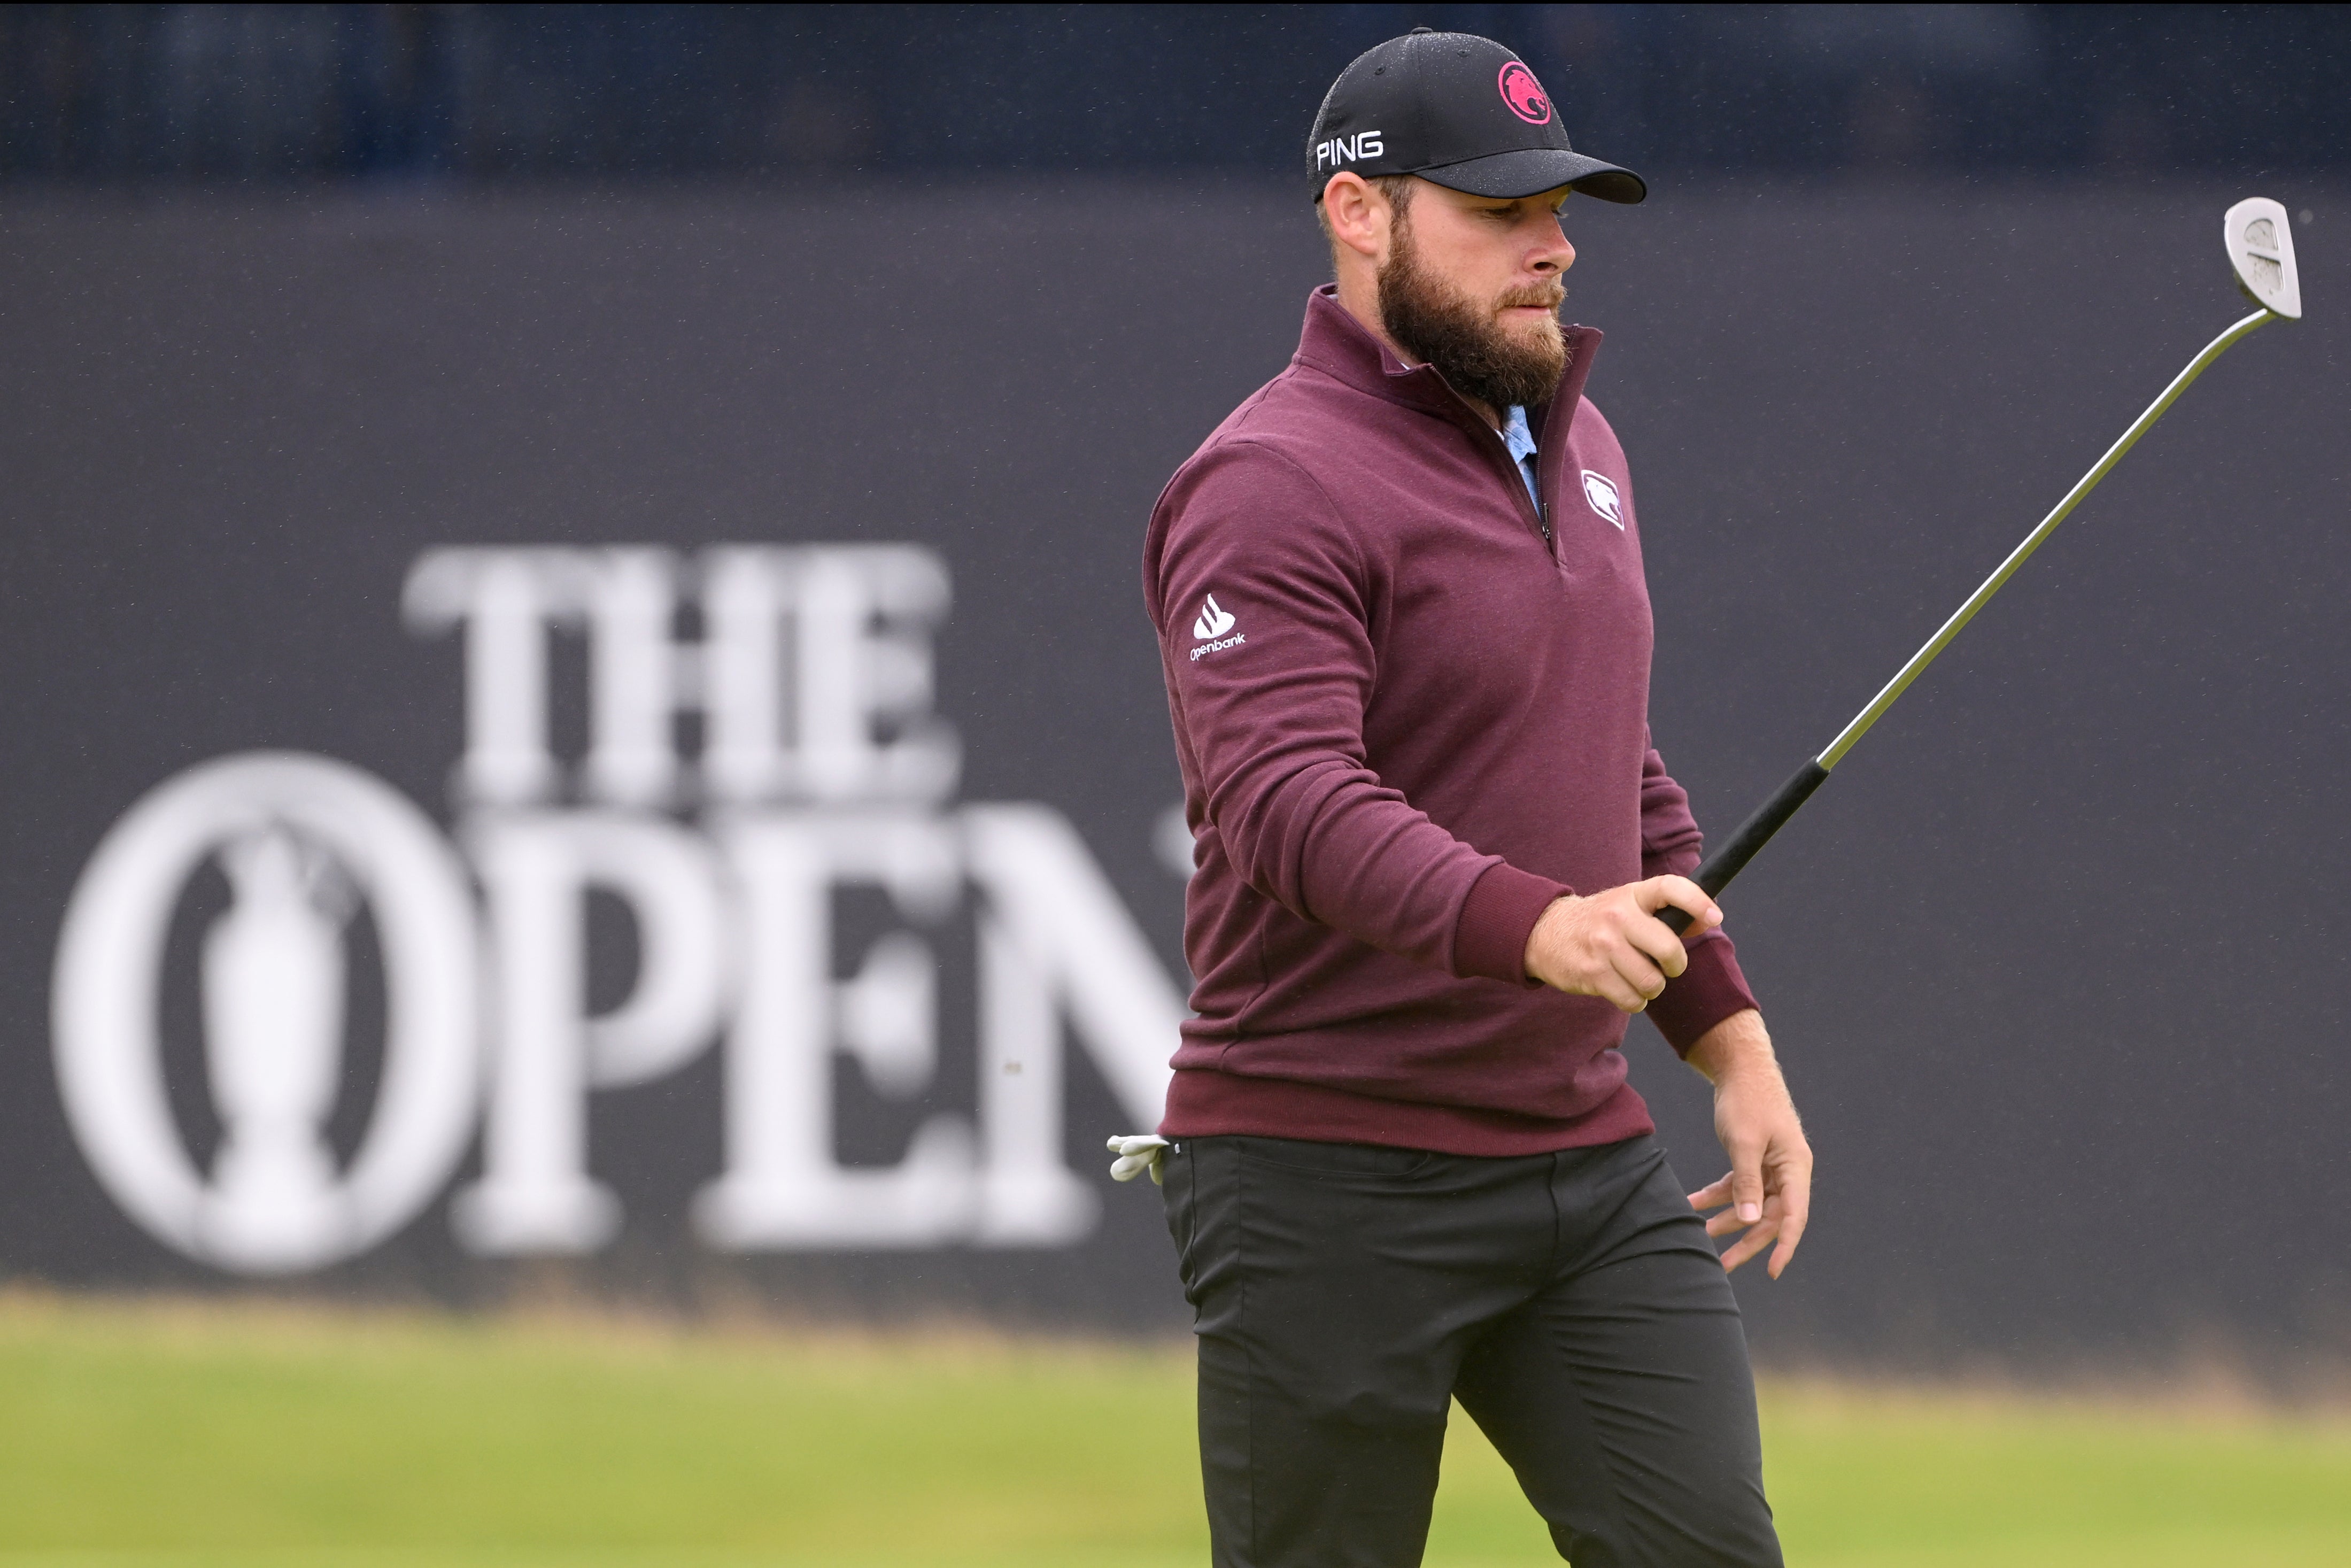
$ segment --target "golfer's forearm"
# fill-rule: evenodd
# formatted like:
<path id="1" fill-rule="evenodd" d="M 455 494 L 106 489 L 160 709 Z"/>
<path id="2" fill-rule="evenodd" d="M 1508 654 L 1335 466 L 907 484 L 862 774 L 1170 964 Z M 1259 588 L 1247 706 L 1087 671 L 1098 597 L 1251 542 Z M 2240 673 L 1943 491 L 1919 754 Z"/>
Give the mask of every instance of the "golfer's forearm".
<path id="1" fill-rule="evenodd" d="M 1698 1039 L 1685 1053 L 1685 1059 L 1708 1081 L 1719 1085 L 1730 1077 L 1748 1071 L 1779 1072 L 1776 1057 L 1760 1011 L 1750 1007 L 1720 1020 Z"/>
<path id="2" fill-rule="evenodd" d="M 1544 907 L 1567 890 L 1564 885 L 1486 856 L 1444 830 L 1391 789 L 1353 780 L 1329 797 L 1317 815 L 1297 875 L 1309 917 L 1374 946 L 1460 977 L 1523 981 L 1521 960 L 1529 934 Z"/>

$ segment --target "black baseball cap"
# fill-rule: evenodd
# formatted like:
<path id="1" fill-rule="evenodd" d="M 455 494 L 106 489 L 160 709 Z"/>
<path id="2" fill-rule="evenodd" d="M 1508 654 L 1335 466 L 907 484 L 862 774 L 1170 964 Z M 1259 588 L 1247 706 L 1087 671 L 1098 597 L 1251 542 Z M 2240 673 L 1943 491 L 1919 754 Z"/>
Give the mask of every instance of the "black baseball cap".
<path id="1" fill-rule="evenodd" d="M 1646 183 L 1632 172 L 1573 151 L 1552 100 L 1526 65 L 1502 45 L 1480 37 L 1421 28 L 1375 47 L 1353 61 L 1334 81 L 1317 114 L 1307 153 L 1318 201 L 1331 175 L 1344 170 L 1366 176 L 1415 174 L 1446 187 L 1481 196 L 1514 199 L 1564 186 L 1606 201 L 1631 204 L 1645 200 Z"/>

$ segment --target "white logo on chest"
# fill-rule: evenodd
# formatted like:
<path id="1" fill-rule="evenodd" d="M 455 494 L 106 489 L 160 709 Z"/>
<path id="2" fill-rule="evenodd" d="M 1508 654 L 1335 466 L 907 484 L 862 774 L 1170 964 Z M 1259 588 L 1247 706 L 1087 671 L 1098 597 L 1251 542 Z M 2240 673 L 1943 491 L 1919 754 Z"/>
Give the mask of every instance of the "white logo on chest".
<path id="1" fill-rule="evenodd" d="M 1586 498 L 1593 510 L 1622 532 L 1624 528 L 1620 496 L 1616 486 L 1605 476 L 1591 470 L 1582 470 L 1582 483 Z"/>

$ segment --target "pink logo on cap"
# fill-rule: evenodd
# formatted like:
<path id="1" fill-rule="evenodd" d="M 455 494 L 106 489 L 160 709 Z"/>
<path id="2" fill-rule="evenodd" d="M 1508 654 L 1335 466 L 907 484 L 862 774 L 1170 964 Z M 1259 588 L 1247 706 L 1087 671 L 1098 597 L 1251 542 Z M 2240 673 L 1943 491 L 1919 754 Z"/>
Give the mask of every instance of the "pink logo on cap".
<path id="1" fill-rule="evenodd" d="M 1520 61 L 1511 60 L 1501 68 L 1498 83 L 1501 97 L 1512 112 L 1522 120 L 1537 125 L 1547 124 L 1552 116 L 1551 101 L 1530 68 Z"/>

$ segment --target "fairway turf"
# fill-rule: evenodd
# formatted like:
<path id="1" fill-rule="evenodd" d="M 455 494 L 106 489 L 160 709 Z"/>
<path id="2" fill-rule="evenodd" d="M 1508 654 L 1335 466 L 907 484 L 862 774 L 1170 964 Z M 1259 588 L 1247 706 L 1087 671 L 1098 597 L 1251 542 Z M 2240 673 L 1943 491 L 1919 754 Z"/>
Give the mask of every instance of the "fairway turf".
<path id="1" fill-rule="evenodd" d="M 1207 1561 L 1191 1436 L 1188 1349 L 1056 1345 L 940 1333 L 887 1338 L 767 1329 L 707 1333 L 553 1317 L 478 1319 L 0 1296 L 0 1567 L 178 1568 L 250 1563 L 349 1568 L 679 1564 L 681 1568 L 1196 1568 Z M 1767 1472 L 1792 1563 L 1907 1567 L 2228 1563 L 2258 1568 L 2351 1563 L 2351 1420 L 1766 1385 Z M 1557 1562 L 1504 1467 L 1457 1412 L 1428 1562 L 1447 1568 Z"/>

